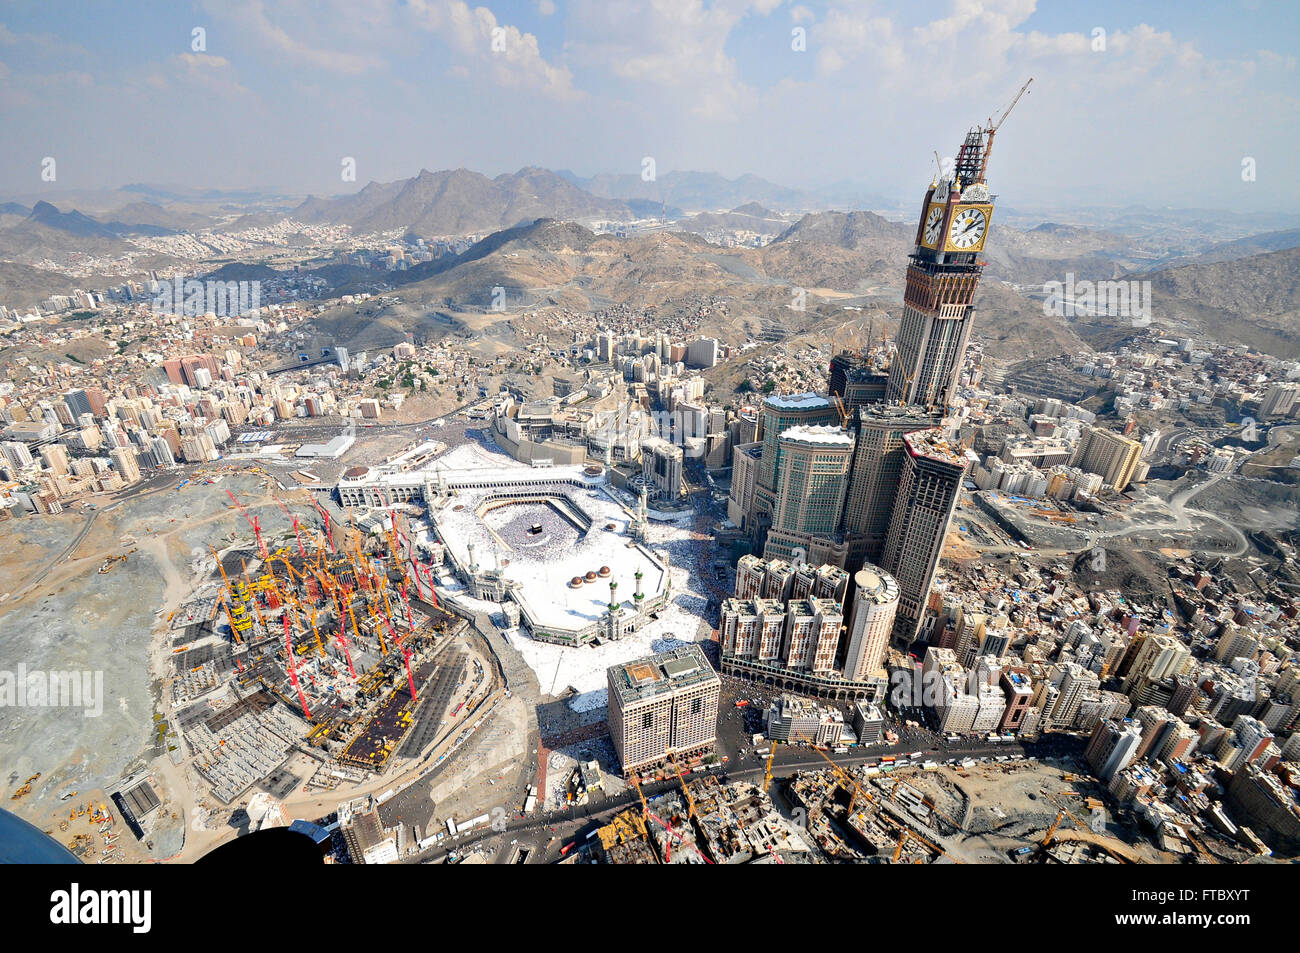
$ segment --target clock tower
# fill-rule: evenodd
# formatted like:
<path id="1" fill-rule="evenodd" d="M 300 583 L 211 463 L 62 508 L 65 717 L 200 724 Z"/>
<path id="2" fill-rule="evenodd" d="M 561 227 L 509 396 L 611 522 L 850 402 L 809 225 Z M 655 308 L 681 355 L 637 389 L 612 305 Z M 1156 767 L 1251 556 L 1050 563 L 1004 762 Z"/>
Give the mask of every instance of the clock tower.
<path id="1" fill-rule="evenodd" d="M 888 403 L 921 406 L 937 417 L 943 415 L 956 388 L 974 316 L 973 300 L 985 262 L 981 258 L 993 214 L 995 197 L 989 193 L 985 173 L 996 130 L 1028 87 L 1027 82 L 996 124 L 970 130 L 962 144 L 951 172 L 932 182 L 925 196 L 906 274 L 903 313 L 885 394 Z"/>

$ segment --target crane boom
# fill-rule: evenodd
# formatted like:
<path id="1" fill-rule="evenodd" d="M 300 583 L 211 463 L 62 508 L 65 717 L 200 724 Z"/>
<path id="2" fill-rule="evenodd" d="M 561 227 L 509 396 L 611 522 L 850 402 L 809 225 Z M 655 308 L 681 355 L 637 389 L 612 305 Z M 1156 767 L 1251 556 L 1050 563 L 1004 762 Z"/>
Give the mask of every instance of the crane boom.
<path id="1" fill-rule="evenodd" d="M 986 142 L 981 159 L 980 169 L 977 181 L 984 182 L 989 157 L 991 153 L 995 134 L 1018 102 L 1028 90 L 1034 78 L 1030 77 L 995 123 L 990 117 L 988 128 L 986 130 Z"/>

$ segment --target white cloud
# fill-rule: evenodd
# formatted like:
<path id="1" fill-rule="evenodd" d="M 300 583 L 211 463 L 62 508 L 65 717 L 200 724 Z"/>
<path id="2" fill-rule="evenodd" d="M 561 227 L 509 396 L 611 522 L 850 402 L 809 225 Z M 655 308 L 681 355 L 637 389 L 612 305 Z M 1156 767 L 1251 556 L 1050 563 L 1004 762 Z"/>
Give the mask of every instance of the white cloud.
<path id="1" fill-rule="evenodd" d="M 532 89 L 555 98 L 567 99 L 577 96 L 569 69 L 549 63 L 542 55 L 536 36 L 500 22 L 489 8 L 481 6 L 473 8 L 460 0 L 410 0 L 409 5 L 417 26 L 444 37 L 467 62 L 470 72 L 484 72 L 500 85 Z"/>

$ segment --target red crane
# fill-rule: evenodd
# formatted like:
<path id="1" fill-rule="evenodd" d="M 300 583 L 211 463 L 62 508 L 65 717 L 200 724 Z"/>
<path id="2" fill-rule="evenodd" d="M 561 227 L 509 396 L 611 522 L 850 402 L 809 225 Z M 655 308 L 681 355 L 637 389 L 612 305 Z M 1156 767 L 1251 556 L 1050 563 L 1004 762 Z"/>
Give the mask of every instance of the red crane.
<path id="1" fill-rule="evenodd" d="M 227 488 L 226 492 L 240 513 L 246 520 L 254 531 L 256 538 L 259 552 L 262 558 L 266 559 L 268 554 L 260 533 L 260 526 L 256 517 L 251 517 L 230 490 Z"/>
<path id="2" fill-rule="evenodd" d="M 404 659 L 412 701 L 413 703 L 417 701 L 417 697 L 410 662 L 412 654 L 409 648 L 404 644 L 400 646 Z"/>
<path id="3" fill-rule="evenodd" d="M 283 501 L 275 498 L 277 503 L 284 512 L 291 520 L 295 533 L 300 553 L 303 559 L 306 560 L 306 553 L 303 545 L 298 517 L 289 511 Z"/>
<path id="4" fill-rule="evenodd" d="M 308 706 L 306 697 L 300 685 L 297 673 L 291 636 L 290 632 L 288 614 L 282 613 L 290 678 L 292 683 L 298 694 L 306 719 L 310 720 L 311 716 Z"/>
<path id="5" fill-rule="evenodd" d="M 322 518 L 331 554 L 335 551 L 334 542 L 332 538 L 331 522 L 327 512 L 313 499 L 312 504 Z"/>
<path id="6" fill-rule="evenodd" d="M 346 637 L 346 615 L 340 601 L 336 595 L 336 605 L 338 609 L 340 620 L 340 628 L 337 639 L 345 655 L 351 677 L 356 680 L 356 674 Z"/>

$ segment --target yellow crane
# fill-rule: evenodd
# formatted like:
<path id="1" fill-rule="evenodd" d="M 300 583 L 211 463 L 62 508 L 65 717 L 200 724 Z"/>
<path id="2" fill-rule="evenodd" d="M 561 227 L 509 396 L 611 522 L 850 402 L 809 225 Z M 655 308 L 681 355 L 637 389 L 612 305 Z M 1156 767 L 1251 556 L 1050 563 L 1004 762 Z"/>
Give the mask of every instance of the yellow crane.
<path id="1" fill-rule="evenodd" d="M 779 742 L 772 741 L 766 762 L 763 789 L 766 791 L 770 788 L 772 777 L 772 769 L 773 761 Z"/>
<path id="2" fill-rule="evenodd" d="M 962 863 L 962 862 L 931 841 L 909 828 L 903 827 L 892 856 L 892 862 L 898 863 L 905 843 L 908 837 L 912 838 L 938 854 L 949 858 L 955 863 Z"/>
<path id="3" fill-rule="evenodd" d="M 873 803 L 877 803 L 875 798 L 868 792 L 862 788 L 854 778 L 837 763 L 827 755 L 819 748 L 813 748 L 813 750 L 829 764 L 841 783 L 850 794 L 850 803 L 849 808 L 850 812 L 855 811 L 858 795 Z"/>

